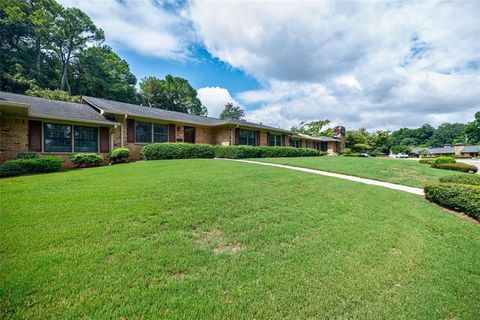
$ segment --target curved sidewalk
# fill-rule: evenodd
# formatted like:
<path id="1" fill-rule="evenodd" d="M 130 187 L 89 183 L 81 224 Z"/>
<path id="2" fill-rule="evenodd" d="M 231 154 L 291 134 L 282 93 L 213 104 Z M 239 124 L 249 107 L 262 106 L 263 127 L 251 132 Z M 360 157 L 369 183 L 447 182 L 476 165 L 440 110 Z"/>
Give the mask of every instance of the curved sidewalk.
<path id="1" fill-rule="evenodd" d="M 277 164 L 249 160 L 231 159 L 219 158 L 220 160 L 224 160 L 240 162 L 255 164 L 260 165 L 276 167 L 310 173 L 325 176 L 333 177 L 346 180 L 372 185 L 388 188 L 390 189 L 402 191 L 418 195 L 424 196 L 424 192 L 423 189 L 395 184 L 381 181 L 347 175 L 335 173 L 313 169 Z"/>

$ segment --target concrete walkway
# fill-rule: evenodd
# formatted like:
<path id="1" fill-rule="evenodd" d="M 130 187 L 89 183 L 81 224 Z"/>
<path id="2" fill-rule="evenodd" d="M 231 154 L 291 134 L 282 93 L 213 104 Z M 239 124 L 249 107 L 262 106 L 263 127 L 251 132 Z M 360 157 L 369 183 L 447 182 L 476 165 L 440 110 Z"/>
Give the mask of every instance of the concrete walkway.
<path id="1" fill-rule="evenodd" d="M 312 169 L 291 166 L 285 165 L 262 162 L 248 160 L 232 159 L 225 159 L 223 158 L 219 160 L 225 160 L 232 161 L 241 162 L 259 165 L 275 167 L 293 170 L 309 173 L 325 176 L 332 177 L 366 184 L 378 186 L 391 189 L 396 190 L 402 191 L 414 194 L 424 196 L 424 192 L 423 189 L 395 184 L 381 181 L 347 175 L 335 173 Z"/>

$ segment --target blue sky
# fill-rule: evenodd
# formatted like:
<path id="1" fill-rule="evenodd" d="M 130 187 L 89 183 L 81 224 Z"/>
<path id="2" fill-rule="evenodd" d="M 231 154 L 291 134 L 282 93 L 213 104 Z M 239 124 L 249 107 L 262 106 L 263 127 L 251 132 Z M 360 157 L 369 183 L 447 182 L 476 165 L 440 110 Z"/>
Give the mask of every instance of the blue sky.
<path id="1" fill-rule="evenodd" d="M 75 0 L 59 0 L 66 6 L 78 7 L 87 13 L 97 25 L 105 31 L 106 41 L 127 62 L 138 79 L 151 75 L 162 78 L 167 74 L 184 77 L 198 90 L 198 95 L 211 116 L 217 116 L 228 101 L 244 106 L 248 120 L 288 128 L 300 122 L 329 118 L 334 125 L 344 125 L 350 128 L 384 129 L 393 130 L 402 127 L 416 127 L 428 122 L 435 126 L 445 122 L 470 122 L 475 112 L 480 110 L 480 1 L 445 1 L 441 0 L 417 1 L 250 1 Z"/>

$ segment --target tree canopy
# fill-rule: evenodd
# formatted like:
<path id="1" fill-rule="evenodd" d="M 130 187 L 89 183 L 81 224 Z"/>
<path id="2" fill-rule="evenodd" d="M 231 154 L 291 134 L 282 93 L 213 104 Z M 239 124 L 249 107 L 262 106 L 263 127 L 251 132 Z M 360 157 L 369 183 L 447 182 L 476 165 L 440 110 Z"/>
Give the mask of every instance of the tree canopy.
<path id="1" fill-rule="evenodd" d="M 297 126 L 293 126 L 291 129 L 292 132 L 296 132 L 305 134 L 313 136 L 326 136 L 333 137 L 334 133 L 333 128 L 329 128 L 323 129 L 330 124 L 330 120 L 328 119 L 322 119 L 324 120 L 319 120 L 307 122 L 303 122 L 303 121 Z"/>
<path id="2" fill-rule="evenodd" d="M 241 120 L 245 116 L 245 112 L 240 106 L 236 106 L 231 103 L 227 103 L 225 106 L 224 110 L 222 111 L 220 115 L 220 119 L 232 119 Z"/>
<path id="3" fill-rule="evenodd" d="M 146 106 L 181 112 L 197 115 L 207 115 L 207 109 L 201 103 L 197 96 L 197 92 L 190 84 L 187 80 L 180 77 L 175 77 L 171 75 L 167 75 L 164 79 L 159 79 L 153 76 L 147 77 L 141 80 L 140 85 L 140 94 L 141 100 Z"/>

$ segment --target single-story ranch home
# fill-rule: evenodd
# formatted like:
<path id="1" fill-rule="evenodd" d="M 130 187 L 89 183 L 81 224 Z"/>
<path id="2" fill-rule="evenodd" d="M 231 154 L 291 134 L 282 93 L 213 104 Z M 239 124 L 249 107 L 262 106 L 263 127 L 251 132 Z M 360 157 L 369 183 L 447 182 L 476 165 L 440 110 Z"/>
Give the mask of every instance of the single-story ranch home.
<path id="1" fill-rule="evenodd" d="M 446 146 L 439 148 L 430 148 L 416 147 L 412 149 L 412 155 L 417 157 L 422 155 L 429 156 L 451 156 L 474 157 L 478 157 L 480 152 L 480 145 L 459 144 L 454 146 Z"/>
<path id="2" fill-rule="evenodd" d="M 68 167 L 67 159 L 71 153 L 84 152 L 101 153 L 107 158 L 110 151 L 118 147 L 126 147 L 130 149 L 134 160 L 141 159 L 141 148 L 148 143 L 169 142 L 202 143 L 217 145 L 288 146 L 303 148 L 311 148 L 327 152 L 332 155 L 340 151 L 345 145 L 345 127 L 335 127 L 336 137 L 314 137 L 260 124 L 239 120 L 226 120 L 171 111 L 85 96 L 81 97 L 81 103 L 66 102 L 4 92 L 0 92 L 0 163 L 15 157 L 20 152 L 33 151 L 48 155 L 59 155 L 64 158 Z"/>

